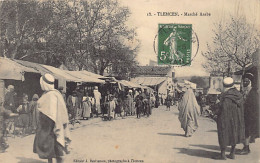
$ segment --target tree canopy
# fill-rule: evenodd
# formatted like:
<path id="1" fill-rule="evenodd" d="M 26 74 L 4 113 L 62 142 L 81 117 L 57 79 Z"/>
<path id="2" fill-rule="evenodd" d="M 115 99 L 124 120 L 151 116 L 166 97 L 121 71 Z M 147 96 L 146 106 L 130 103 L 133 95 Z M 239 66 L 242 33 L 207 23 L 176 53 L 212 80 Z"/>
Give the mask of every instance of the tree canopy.
<path id="1" fill-rule="evenodd" d="M 136 63 L 136 55 L 139 46 L 139 42 L 136 38 L 135 28 L 127 26 L 126 22 L 131 13 L 127 7 L 121 6 L 117 0 L 55 0 L 37 1 L 17 0 L 11 1 L 5 0 L 0 2 L 1 14 L 1 25 L 0 29 L 1 39 L 1 50 L 0 55 L 12 58 L 21 59 L 46 64 L 57 67 L 62 64 L 66 65 L 69 69 L 78 70 L 89 70 L 102 75 L 106 69 L 121 72 L 131 70 Z"/>
<path id="2" fill-rule="evenodd" d="M 213 40 L 211 45 L 207 44 L 207 51 L 201 54 L 208 59 L 207 63 L 203 65 L 211 74 L 216 75 L 230 76 L 232 72 L 239 70 L 244 70 L 246 66 L 252 63 L 252 55 L 260 46 L 260 34 L 256 27 L 252 24 L 248 22 L 244 16 L 239 16 L 235 17 L 231 16 L 226 22 L 217 22 L 213 30 L 214 34 Z"/>
<path id="3" fill-rule="evenodd" d="M 198 85 L 196 86 L 199 88 L 207 88 L 207 86 L 206 81 L 202 78 L 204 77 L 196 76 L 192 76 L 190 80 L 192 82 Z"/>

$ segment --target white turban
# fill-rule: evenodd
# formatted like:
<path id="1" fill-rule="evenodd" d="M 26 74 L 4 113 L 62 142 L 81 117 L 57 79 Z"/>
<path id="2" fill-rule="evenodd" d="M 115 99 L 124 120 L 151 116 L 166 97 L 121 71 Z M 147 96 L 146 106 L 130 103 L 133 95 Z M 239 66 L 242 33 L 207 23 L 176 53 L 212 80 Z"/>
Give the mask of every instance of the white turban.
<path id="1" fill-rule="evenodd" d="M 43 91 L 47 91 L 54 90 L 54 81 L 55 81 L 54 77 L 50 74 L 47 74 L 43 75 L 40 79 L 40 84 Z"/>
<path id="2" fill-rule="evenodd" d="M 234 80 L 230 77 L 226 77 L 225 79 L 224 77 L 223 83 L 224 87 L 229 88 L 227 87 L 232 87 L 234 84 Z"/>

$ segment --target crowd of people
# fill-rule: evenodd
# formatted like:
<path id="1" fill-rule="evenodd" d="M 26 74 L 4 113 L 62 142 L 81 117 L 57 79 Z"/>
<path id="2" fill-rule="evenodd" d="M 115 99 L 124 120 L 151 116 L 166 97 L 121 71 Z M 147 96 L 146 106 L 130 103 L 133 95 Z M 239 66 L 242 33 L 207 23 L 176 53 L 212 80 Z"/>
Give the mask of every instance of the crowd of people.
<path id="1" fill-rule="evenodd" d="M 135 116 L 138 118 L 145 116 L 149 117 L 152 113 L 152 108 L 159 106 L 159 96 L 153 94 L 156 92 L 150 92 L 146 89 L 127 89 L 121 90 L 114 87 L 107 88 L 95 86 L 93 90 L 89 89 L 87 90 L 83 87 L 77 87 L 70 95 L 66 94 L 60 86 L 58 90 L 54 89 L 54 79 L 49 73 L 40 79 L 41 88 L 44 92 L 40 97 L 36 94 L 33 95 L 31 101 L 28 100 L 28 95 L 24 93 L 21 101 L 18 106 L 15 101 L 16 94 L 13 85 L 8 86 L 5 96 L 5 100 L 1 108 L 1 113 L 0 120 L 4 122 L 6 117 L 18 115 L 16 120 L 3 123 L 7 126 L 0 125 L 5 129 L 1 136 L 1 147 L 7 148 L 8 146 L 3 139 L 3 136 L 14 127 L 18 127 L 22 128 L 22 134 L 27 134 L 25 132 L 36 133 L 34 148 L 34 152 L 39 154 L 39 157 L 46 159 L 53 158 L 63 153 L 68 153 L 67 146 L 70 141 L 67 124 L 81 123 L 82 120 L 86 120 L 93 117 L 100 117 L 104 120 L 110 120 L 118 118 L 125 118 L 128 116 Z M 254 139 L 259 137 L 259 96 L 256 80 L 253 76 L 252 79 L 244 78 L 243 88 L 240 92 L 234 85 L 234 80 L 230 77 L 226 77 L 223 82 L 224 90 L 218 97 L 214 104 L 211 105 L 211 113 L 213 118 L 217 123 L 218 138 L 221 151 L 220 155 L 214 158 L 224 160 L 228 159 L 225 154 L 227 146 L 231 146 L 231 150 L 228 158 L 235 159 L 235 150 L 236 144 L 243 143 L 244 147 L 238 154 L 250 154 L 249 143 L 254 141 Z M 178 117 L 186 137 L 191 137 L 199 126 L 198 121 L 198 117 L 203 113 L 201 95 L 196 97 L 191 87 L 186 86 L 178 101 L 179 116 Z M 46 149 L 42 149 L 43 143 L 46 143 L 46 131 L 49 135 L 53 128 L 61 133 L 49 143 L 48 147 L 51 152 L 46 154 Z M 166 110 L 169 110 L 173 100 L 169 95 L 165 100 Z M 60 142 L 55 145 L 55 141 Z M 4 109 L 9 112 L 3 112 Z"/>
<path id="2" fill-rule="evenodd" d="M 148 116 L 151 114 L 151 109 L 154 105 L 154 100 L 151 99 L 151 94 L 145 89 L 128 89 L 124 91 L 110 90 L 100 92 L 98 86 L 95 86 L 93 92 L 85 92 L 79 87 L 68 96 L 65 100 L 67 104 L 68 111 L 70 120 L 72 124 L 80 123 L 80 120 L 85 120 L 94 117 L 100 117 L 104 120 L 110 120 L 115 119 L 118 117 L 124 118 L 128 116 L 134 116 L 136 115 L 139 119 L 141 114 Z"/>
<path id="3" fill-rule="evenodd" d="M 138 119 L 143 115 L 148 117 L 151 115 L 154 102 L 151 97 L 153 92 L 150 92 L 146 89 L 128 89 L 120 90 L 113 87 L 104 91 L 104 88 L 94 87 L 94 90 L 85 91 L 84 87 L 78 87 L 70 94 L 66 94 L 61 86 L 57 89 L 54 88 L 54 77 L 49 74 L 45 74 L 40 79 L 40 85 L 43 93 L 40 97 L 36 94 L 33 95 L 31 101 L 29 101 L 28 95 L 24 93 L 19 101 L 13 85 L 9 85 L 6 90 L 4 103 L 1 106 L 0 119 L 3 124 L 1 124 L 1 151 L 3 152 L 8 146 L 5 140 L 5 136 L 17 132 L 16 128 L 20 128 L 21 135 L 24 136 L 28 134 L 35 133 L 33 152 L 38 154 L 41 159 L 48 159 L 48 162 L 52 162 L 52 158 L 56 158 L 57 162 L 62 162 L 62 156 L 69 152 L 68 146 L 70 142 L 70 137 L 68 125 L 78 123 L 82 120 L 88 119 L 92 117 L 100 117 L 104 120 L 111 120 L 118 117 L 125 118 L 128 116 L 137 116 Z M 13 119 L 7 119 L 11 116 L 16 117 Z"/>
<path id="4" fill-rule="evenodd" d="M 149 116 L 151 113 L 151 108 L 155 106 L 154 92 L 150 92 L 146 89 L 131 89 L 127 88 L 123 90 L 118 89 L 117 87 L 101 86 L 94 86 L 93 89 L 87 89 L 83 86 L 78 86 L 69 94 L 64 91 L 63 87 L 58 87 L 58 89 L 61 94 L 66 105 L 67 110 L 69 117 L 70 123 L 73 125 L 77 123 L 81 123 L 82 120 L 87 120 L 91 118 L 101 117 L 104 120 L 110 120 L 118 118 L 118 117 L 125 118 L 128 116 L 136 116 L 139 118 L 143 115 Z M 39 113 L 37 103 L 39 96 L 38 94 L 34 94 L 30 101 L 27 94 L 23 93 L 21 97 L 17 97 L 17 93 L 16 93 L 13 85 L 9 85 L 6 90 L 4 104 L 3 102 L 3 107 L 7 110 L 18 115 L 18 117 L 14 119 L 7 120 L 7 125 L 5 135 L 10 134 L 25 136 L 29 134 L 35 133 L 38 122 Z"/>
<path id="5" fill-rule="evenodd" d="M 249 144 L 255 142 L 255 138 L 259 138 L 260 134 L 259 128 L 260 130 L 259 111 L 259 97 L 257 85 L 257 78 L 251 74 L 250 78 L 243 78 L 243 89 L 239 90 L 234 86 L 234 80 L 230 77 L 224 78 L 223 84 L 224 88 L 223 92 L 219 95 L 215 101 L 215 103 L 210 106 L 211 113 L 211 117 L 216 121 L 217 125 L 218 138 L 219 144 L 221 151 L 220 155 L 213 157 L 213 159 L 225 160 L 228 158 L 235 159 L 235 154 L 246 155 L 250 153 Z M 178 105 L 179 115 L 179 119 L 181 126 L 185 132 L 185 137 L 191 137 L 198 127 L 198 118 L 202 113 L 202 107 L 199 101 L 195 96 L 193 90 L 188 86 L 186 86 L 182 97 Z M 235 150 L 236 144 L 244 143 L 244 148 L 240 150 Z M 231 146 L 230 154 L 226 157 L 226 152 L 227 146 Z"/>
<path id="6" fill-rule="evenodd" d="M 39 97 L 37 94 L 34 94 L 31 101 L 28 100 L 28 95 L 24 93 L 23 92 L 22 99 L 19 103 L 17 100 L 17 95 L 14 89 L 14 85 L 9 85 L 6 92 L 5 97 L 5 99 L 3 105 L 4 108 L 12 113 L 15 113 L 19 115 L 16 119 L 15 122 L 12 118 L 11 120 L 7 122 L 7 128 L 5 134 L 7 134 L 11 132 L 14 134 L 20 134 L 24 135 L 27 133 L 34 133 L 36 129 L 38 120 L 37 99 L 38 101 Z M 22 129 L 20 133 L 15 133 L 13 132 L 18 132 L 14 129 L 17 127 Z"/>

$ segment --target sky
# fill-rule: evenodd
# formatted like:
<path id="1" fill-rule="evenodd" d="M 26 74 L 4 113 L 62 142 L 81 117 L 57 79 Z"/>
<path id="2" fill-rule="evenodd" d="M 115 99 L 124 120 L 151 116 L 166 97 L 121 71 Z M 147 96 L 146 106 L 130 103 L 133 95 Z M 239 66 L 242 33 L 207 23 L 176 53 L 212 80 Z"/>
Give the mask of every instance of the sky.
<path id="1" fill-rule="evenodd" d="M 209 74 L 201 65 L 207 61 L 200 53 L 207 51 L 207 43 L 211 44 L 212 42 L 214 23 L 221 21 L 225 21 L 231 14 L 232 16 L 239 15 L 245 15 L 247 19 L 250 23 L 254 23 L 260 29 L 260 0 L 232 0 L 228 1 L 222 0 L 120 0 L 121 5 L 129 7 L 131 14 L 127 22 L 128 27 L 136 27 L 137 37 L 141 43 L 140 49 L 137 56 L 137 59 L 141 66 L 149 64 L 149 59 L 157 61 L 157 55 L 154 51 L 154 39 L 156 40 L 155 43 L 157 43 L 156 35 L 158 32 L 158 24 L 163 23 L 167 24 L 171 23 L 182 24 L 191 24 L 198 37 L 199 43 L 199 50 L 190 67 L 178 67 L 174 69 L 179 76 L 194 76 L 192 75 L 204 76 Z M 183 16 L 184 12 L 196 12 L 199 14 L 201 12 L 210 14 L 210 16 Z M 158 16 L 158 12 L 178 12 L 180 16 Z M 150 11 L 153 16 L 146 16 Z M 192 51 L 195 51 L 196 47 L 192 46 Z M 196 55 L 193 52 L 192 55 Z"/>

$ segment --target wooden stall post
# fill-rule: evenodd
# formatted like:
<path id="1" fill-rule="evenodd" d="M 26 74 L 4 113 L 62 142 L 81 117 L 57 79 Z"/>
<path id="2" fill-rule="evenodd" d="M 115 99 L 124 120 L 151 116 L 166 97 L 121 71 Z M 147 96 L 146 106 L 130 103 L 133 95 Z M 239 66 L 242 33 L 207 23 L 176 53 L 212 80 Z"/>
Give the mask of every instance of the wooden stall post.
<path id="1" fill-rule="evenodd" d="M 1 99 L 0 103 L 3 103 L 4 102 L 5 94 L 5 84 L 4 80 L 0 79 L 0 101 Z"/>

